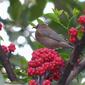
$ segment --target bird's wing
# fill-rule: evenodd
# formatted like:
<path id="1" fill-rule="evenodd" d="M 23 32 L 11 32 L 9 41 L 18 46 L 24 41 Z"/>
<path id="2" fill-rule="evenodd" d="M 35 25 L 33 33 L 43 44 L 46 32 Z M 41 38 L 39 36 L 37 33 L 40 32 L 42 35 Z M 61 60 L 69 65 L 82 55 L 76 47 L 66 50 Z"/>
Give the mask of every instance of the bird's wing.
<path id="1" fill-rule="evenodd" d="M 51 29 L 48 28 L 44 29 L 46 28 L 42 29 L 39 29 L 38 32 L 43 35 L 50 38 L 55 40 L 58 41 L 64 41 L 65 43 L 65 41 L 64 37 L 60 34 L 57 33 Z"/>

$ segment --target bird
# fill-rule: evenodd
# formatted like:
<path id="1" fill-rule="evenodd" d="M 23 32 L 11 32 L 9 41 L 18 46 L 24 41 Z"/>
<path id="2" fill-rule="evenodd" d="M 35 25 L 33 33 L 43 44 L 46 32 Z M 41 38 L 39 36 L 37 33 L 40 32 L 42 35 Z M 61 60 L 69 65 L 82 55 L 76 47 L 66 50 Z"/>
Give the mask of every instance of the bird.
<path id="1" fill-rule="evenodd" d="M 65 38 L 60 35 L 62 34 L 59 34 L 53 30 L 46 24 L 39 24 L 33 28 L 37 29 L 36 30 L 35 35 L 36 40 L 43 45 L 48 48 L 54 49 L 59 48 L 72 48 L 72 46 L 64 39 Z"/>

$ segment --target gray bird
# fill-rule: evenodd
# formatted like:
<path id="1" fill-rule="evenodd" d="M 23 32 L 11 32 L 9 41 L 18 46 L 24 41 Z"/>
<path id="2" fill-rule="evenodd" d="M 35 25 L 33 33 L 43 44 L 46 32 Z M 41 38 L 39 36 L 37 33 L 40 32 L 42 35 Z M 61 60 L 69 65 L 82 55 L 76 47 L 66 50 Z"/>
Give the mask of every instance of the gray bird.
<path id="1" fill-rule="evenodd" d="M 49 27 L 47 26 L 49 25 L 43 24 L 39 24 L 35 27 L 36 29 L 35 36 L 37 41 L 44 45 L 45 47 L 54 49 L 57 48 L 61 48 L 59 47 L 66 48 L 72 48 L 72 46 L 68 44 L 68 42 L 59 34 L 54 31 Z"/>

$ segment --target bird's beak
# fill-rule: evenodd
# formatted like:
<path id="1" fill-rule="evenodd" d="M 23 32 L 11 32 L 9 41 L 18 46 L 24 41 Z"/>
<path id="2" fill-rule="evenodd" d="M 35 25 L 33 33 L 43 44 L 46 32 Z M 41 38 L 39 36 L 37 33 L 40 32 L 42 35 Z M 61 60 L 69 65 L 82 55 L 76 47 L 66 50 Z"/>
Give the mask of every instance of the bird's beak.
<path id="1" fill-rule="evenodd" d="M 36 28 L 36 26 L 33 26 L 33 28 Z"/>
<path id="2" fill-rule="evenodd" d="M 39 25 L 35 26 L 32 27 L 36 29 L 37 29 Z"/>

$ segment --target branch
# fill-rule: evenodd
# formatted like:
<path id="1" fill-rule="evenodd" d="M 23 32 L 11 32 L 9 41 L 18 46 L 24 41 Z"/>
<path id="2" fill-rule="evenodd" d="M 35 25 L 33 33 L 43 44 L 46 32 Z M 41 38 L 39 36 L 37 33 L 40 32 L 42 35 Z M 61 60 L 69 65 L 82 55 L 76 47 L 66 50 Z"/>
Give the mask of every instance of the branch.
<path id="1" fill-rule="evenodd" d="M 67 80 L 65 85 L 69 85 L 69 84 L 79 73 L 85 69 L 85 59 L 81 61 L 78 66 L 74 67 L 73 71 L 71 72 Z"/>
<path id="2" fill-rule="evenodd" d="M 0 48 L 0 60 L 2 63 L 2 64 L 4 67 L 7 73 L 8 77 L 11 81 L 16 81 L 17 79 L 17 78 L 14 72 L 13 71 L 12 67 L 7 55 L 3 52 L 1 45 Z"/>
<path id="3" fill-rule="evenodd" d="M 78 40 L 74 47 L 72 54 L 70 57 L 70 58 L 65 68 L 61 78 L 58 83 L 57 85 L 65 85 L 66 82 L 68 77 L 73 69 L 74 65 L 76 64 L 77 60 L 79 57 L 85 45 L 85 32 L 81 40 L 79 42 Z"/>

